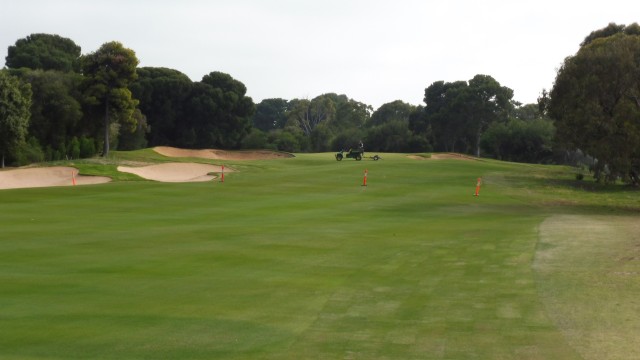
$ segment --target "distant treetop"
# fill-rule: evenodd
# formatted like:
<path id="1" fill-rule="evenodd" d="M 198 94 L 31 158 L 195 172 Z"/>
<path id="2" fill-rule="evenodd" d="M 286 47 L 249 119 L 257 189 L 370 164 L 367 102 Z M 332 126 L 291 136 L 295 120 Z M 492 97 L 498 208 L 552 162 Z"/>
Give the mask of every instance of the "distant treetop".
<path id="1" fill-rule="evenodd" d="M 637 22 L 627 26 L 621 24 L 609 23 L 606 27 L 592 32 L 588 35 L 580 45 L 582 47 L 588 45 L 598 38 L 604 38 L 612 36 L 621 33 L 628 35 L 640 35 L 640 26 Z"/>
<path id="2" fill-rule="evenodd" d="M 78 60 L 81 54 L 81 48 L 71 40 L 57 35 L 39 33 L 30 35 L 25 38 L 17 40 L 14 46 L 9 46 L 8 51 L 8 56 L 5 58 L 7 67 L 15 69 L 20 68 L 24 68 L 48 70 L 56 70 L 66 72 L 79 71 L 79 64 Z"/>

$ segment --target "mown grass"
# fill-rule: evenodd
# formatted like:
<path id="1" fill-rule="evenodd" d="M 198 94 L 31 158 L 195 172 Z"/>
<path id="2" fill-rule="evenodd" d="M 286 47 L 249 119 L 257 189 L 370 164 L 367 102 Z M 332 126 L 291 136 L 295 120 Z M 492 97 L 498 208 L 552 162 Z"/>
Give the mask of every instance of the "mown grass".
<path id="1" fill-rule="evenodd" d="M 606 188 L 586 191 L 574 185 L 571 169 L 485 161 L 439 160 L 412 160 L 401 154 L 382 154 L 383 160 L 335 161 L 332 154 L 301 154 L 292 159 L 242 162 L 216 161 L 239 171 L 225 175 L 225 182 L 166 184 L 122 177 L 113 171 L 118 162 L 190 161 L 186 159 L 167 159 L 149 151 L 118 153 L 107 164 L 76 162 L 82 173 L 97 175 L 114 174 L 119 181 L 105 185 L 0 191 L 0 357 L 8 359 L 34 358 L 59 359 L 253 358 L 274 359 L 580 359 L 580 352 L 558 326 L 540 294 L 541 278 L 533 267 L 540 224 L 551 215 L 561 213 L 614 214 L 637 215 L 638 192 L 629 188 L 613 191 Z M 485 179 L 479 198 L 473 196 L 477 177 Z M 367 187 L 362 186 L 364 171 L 368 170 Z"/>

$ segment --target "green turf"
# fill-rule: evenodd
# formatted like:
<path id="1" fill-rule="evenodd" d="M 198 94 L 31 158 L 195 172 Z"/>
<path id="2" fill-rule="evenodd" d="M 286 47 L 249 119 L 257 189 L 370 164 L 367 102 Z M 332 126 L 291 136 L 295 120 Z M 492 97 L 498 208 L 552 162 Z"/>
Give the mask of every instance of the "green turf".
<path id="1" fill-rule="evenodd" d="M 562 292 L 566 281 L 534 266 L 543 243 L 538 241 L 540 228 L 551 216 L 573 214 L 584 216 L 637 216 L 639 194 L 635 190 L 618 187 L 603 188 L 587 182 L 577 183 L 568 168 L 501 163 L 496 161 L 412 160 L 401 154 L 382 154 L 383 160 L 335 161 L 331 153 L 298 155 L 293 159 L 236 162 L 216 161 L 239 171 L 225 175 L 225 182 L 165 184 L 124 177 L 113 183 L 93 186 L 0 190 L 0 359 L 444 359 L 579 359 L 584 352 L 559 323 L 574 298 Z M 80 162 L 78 167 L 86 174 L 112 174 L 119 161 L 157 162 L 170 160 L 148 151 L 118 153 L 102 167 L 92 162 Z M 632 299 L 623 281 L 637 281 L 637 263 L 629 262 L 617 291 Z M 485 179 L 479 197 L 473 197 L 477 177 Z M 637 336 L 640 332 L 635 311 L 629 317 Z M 580 316 L 588 319 L 588 303 Z M 588 258 L 565 263 L 569 267 Z M 362 186 L 365 169 L 368 187 Z"/>

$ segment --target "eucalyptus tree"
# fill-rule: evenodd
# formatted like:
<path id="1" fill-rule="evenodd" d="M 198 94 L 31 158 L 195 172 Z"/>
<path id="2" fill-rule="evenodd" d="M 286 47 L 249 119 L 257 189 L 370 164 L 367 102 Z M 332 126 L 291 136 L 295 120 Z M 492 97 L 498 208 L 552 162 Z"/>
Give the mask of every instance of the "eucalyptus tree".
<path id="1" fill-rule="evenodd" d="M 289 103 L 287 100 L 280 98 L 273 98 L 269 99 L 265 99 L 256 105 L 256 111 L 253 117 L 252 122 L 254 127 L 263 131 L 267 131 L 284 128 L 287 120 L 286 114 L 289 108 Z"/>
<path id="2" fill-rule="evenodd" d="M 628 27 L 611 25 L 606 28 L 589 35 L 575 55 L 567 57 L 557 74 L 553 88 L 550 93 L 549 114 L 556 122 L 558 143 L 570 150 L 579 150 L 597 159 L 593 171 L 596 179 L 611 182 L 620 178 L 638 185 L 640 168 L 640 87 L 640 36 L 637 23 Z"/>
<path id="3" fill-rule="evenodd" d="M 464 151 L 480 156 L 480 140 L 484 131 L 495 121 L 506 121 L 514 106 L 512 99 L 514 93 L 510 88 L 502 86 L 489 75 L 477 75 L 469 81 L 458 81 L 451 83 L 440 81 L 434 83 L 425 90 L 426 119 L 430 124 L 437 142 L 437 150 L 444 151 Z"/>

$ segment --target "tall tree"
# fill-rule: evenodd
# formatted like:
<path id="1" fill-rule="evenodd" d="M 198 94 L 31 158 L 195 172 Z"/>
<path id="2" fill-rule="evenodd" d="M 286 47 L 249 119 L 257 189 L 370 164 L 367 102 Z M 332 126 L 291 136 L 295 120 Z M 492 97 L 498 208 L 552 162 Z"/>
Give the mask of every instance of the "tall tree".
<path id="1" fill-rule="evenodd" d="M 129 83 L 137 78 L 136 69 L 138 61 L 134 51 L 126 48 L 121 43 L 113 41 L 103 44 L 97 51 L 82 57 L 82 70 L 85 77 L 85 94 L 89 104 L 104 109 L 104 141 L 103 156 L 107 157 L 109 152 L 111 127 L 112 121 L 119 125 L 125 125 L 129 131 L 134 131 L 136 127 L 134 112 L 138 101 L 132 98 L 131 92 L 128 88 Z"/>
<path id="2" fill-rule="evenodd" d="M 305 99 L 294 99 L 290 101 L 290 107 L 287 114 L 288 122 L 288 126 L 294 126 L 299 128 L 303 131 L 305 135 L 309 136 L 314 129 L 322 123 L 331 121 L 334 118 L 336 111 L 335 103 L 328 97 L 321 95 L 311 100 Z"/>
<path id="3" fill-rule="evenodd" d="M 44 34 L 40 33 L 30 35 L 25 38 L 17 40 L 14 46 L 9 46 L 5 64 L 9 68 L 20 68 L 24 67 L 32 69 L 51 70 L 56 70 L 65 72 L 76 71 L 80 70 L 78 61 L 81 54 L 81 48 L 70 39 L 61 37 L 58 35 Z"/>
<path id="4" fill-rule="evenodd" d="M 469 105 L 467 115 L 470 120 L 468 125 L 470 129 L 475 136 L 475 155 L 480 158 L 480 141 L 482 134 L 488 127 L 491 123 L 502 120 L 506 121 L 513 107 L 512 99 L 514 91 L 509 88 L 501 86 L 497 81 L 490 76 L 484 75 L 477 75 L 469 81 L 469 99 L 467 105 Z"/>
<path id="5" fill-rule="evenodd" d="M 82 75 L 75 73 L 66 73 L 51 70 L 47 71 L 22 68 L 12 72 L 31 85 L 32 93 L 31 118 L 29 125 L 29 135 L 35 137 L 40 145 L 48 149 L 46 160 L 58 160 L 68 154 L 69 144 L 73 137 L 83 135 L 81 120 L 83 116 L 81 105 L 81 97 L 79 86 L 82 80 Z M 53 153 L 60 154 L 54 157 Z"/>
<path id="6" fill-rule="evenodd" d="M 621 178 L 636 184 L 639 182 L 638 173 L 640 169 L 640 82 L 638 75 L 640 71 L 640 35 L 626 33 L 622 31 L 609 36 L 598 37 L 582 46 L 574 56 L 567 57 L 558 72 L 553 88 L 550 93 L 549 114 L 556 122 L 558 142 L 568 149 L 579 149 L 597 159 L 594 171 L 596 179 L 608 182 Z M 637 24 L 633 24 L 632 29 L 637 28 Z"/>
<path id="7" fill-rule="evenodd" d="M 180 141 L 185 147 L 218 147 L 228 149 L 240 148 L 243 138 L 248 135 L 251 128 L 251 118 L 255 111 L 255 106 L 252 99 L 246 95 L 246 88 L 244 84 L 227 74 L 220 72 L 213 72 L 204 76 L 201 82 L 195 83 L 186 104 L 186 110 L 187 118 L 184 123 L 179 125 Z"/>
<path id="8" fill-rule="evenodd" d="M 340 132 L 347 129 L 355 128 L 359 129 L 363 128 L 370 119 L 373 110 L 371 106 L 350 98 L 343 94 L 339 95 L 335 93 L 328 93 L 320 96 L 322 98 L 329 99 L 333 104 L 335 108 L 335 115 L 329 119 L 328 124 L 334 132 Z"/>
<path id="9" fill-rule="evenodd" d="M 370 120 L 366 125 L 371 126 L 381 125 L 388 122 L 393 121 L 400 120 L 408 122 L 411 115 L 415 110 L 416 106 L 406 103 L 400 100 L 397 100 L 392 102 L 384 104 L 377 109 L 371 116 Z"/>
<path id="10" fill-rule="evenodd" d="M 588 45 L 592 42 L 597 39 L 605 38 L 613 36 L 617 34 L 636 35 L 640 35 L 640 26 L 637 22 L 627 26 L 622 24 L 619 25 L 615 23 L 609 23 L 605 28 L 599 29 L 592 32 L 586 37 L 580 45 L 582 47 Z"/>
<path id="11" fill-rule="evenodd" d="M 423 138 L 422 134 L 414 134 L 410 127 L 410 119 L 417 109 L 417 107 L 399 100 L 384 104 L 375 111 L 367 123 L 367 134 L 365 138 L 366 148 L 370 151 L 399 152 L 404 152 L 418 150 L 422 146 L 416 146 L 419 139 Z"/>
<path id="12" fill-rule="evenodd" d="M 186 115 L 186 103 L 192 91 L 193 83 L 186 75 L 176 70 L 165 68 L 142 67 L 137 69 L 138 79 L 131 83 L 130 87 L 133 97 L 139 100 L 139 108 L 145 116 L 150 127 L 148 138 L 150 146 L 166 145 L 179 146 L 178 141 L 179 125 L 184 125 L 184 119 Z"/>
<path id="13" fill-rule="evenodd" d="M 434 83 L 425 90 L 426 116 L 432 127 L 438 145 L 437 149 L 447 151 L 460 151 L 460 146 L 467 152 L 473 152 L 476 156 L 480 157 L 480 139 L 483 133 L 493 121 L 505 121 L 513 107 L 512 98 L 514 93 L 511 89 L 502 86 L 490 76 L 484 75 L 477 75 L 467 82 L 463 81 L 448 83 L 440 81 Z"/>
<path id="14" fill-rule="evenodd" d="M 458 81 L 450 83 L 446 83 L 443 81 L 438 81 L 431 84 L 425 91 L 424 103 L 426 104 L 423 118 L 426 123 L 425 125 L 420 125 L 414 122 L 413 127 L 418 127 L 426 131 L 430 128 L 433 132 L 435 140 L 435 150 L 451 152 L 460 151 L 460 147 L 464 147 L 463 141 L 465 134 L 465 122 L 466 120 L 464 111 L 466 96 L 467 83 L 464 81 Z"/>
<path id="15" fill-rule="evenodd" d="M 344 139 L 351 138 L 356 134 L 361 137 L 351 145 L 345 146 L 355 146 L 362 140 L 363 128 L 370 118 L 372 110 L 371 106 L 348 98 L 345 94 L 328 93 L 317 96 L 311 100 L 305 99 L 294 99 L 289 102 L 289 108 L 287 112 L 287 127 L 291 129 L 299 129 L 310 141 L 310 151 L 325 151 L 332 147 L 336 148 L 336 144 L 342 144 Z"/>
<path id="16" fill-rule="evenodd" d="M 0 145 L 1 167 L 5 168 L 5 156 L 9 155 L 13 155 L 16 149 L 25 139 L 27 132 L 30 114 L 31 98 L 31 90 L 29 85 L 21 82 L 15 77 L 11 76 L 5 70 L 0 70 Z"/>
<path id="17" fill-rule="evenodd" d="M 256 105 L 256 111 L 253 117 L 253 126 L 263 131 L 267 131 L 271 130 L 284 128 L 287 119 L 286 117 L 286 113 L 289 107 L 289 103 L 287 100 L 279 98 L 273 98 L 271 99 L 265 99 Z"/>

